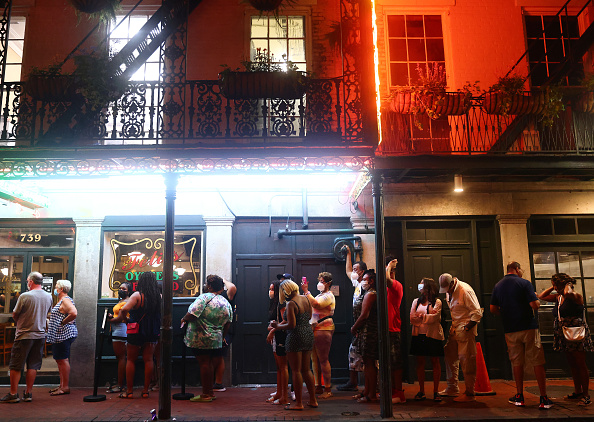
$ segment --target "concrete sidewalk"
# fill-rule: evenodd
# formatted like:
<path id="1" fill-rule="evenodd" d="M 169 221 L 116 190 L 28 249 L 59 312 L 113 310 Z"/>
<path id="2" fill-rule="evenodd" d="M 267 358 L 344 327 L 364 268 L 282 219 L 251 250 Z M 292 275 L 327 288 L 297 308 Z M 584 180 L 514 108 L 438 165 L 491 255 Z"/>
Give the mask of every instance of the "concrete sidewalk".
<path id="1" fill-rule="evenodd" d="M 594 405 L 584 408 L 571 401 L 564 400 L 563 396 L 573 391 L 572 380 L 551 380 L 548 384 L 548 392 L 555 405 L 549 410 L 538 410 L 539 398 L 535 381 L 527 382 L 525 391 L 526 407 L 520 408 L 508 403 L 508 398 L 515 394 L 514 381 L 491 381 L 495 396 L 478 396 L 475 402 L 458 403 L 449 398 L 439 403 L 429 400 L 417 402 L 412 399 L 418 390 L 416 385 L 405 385 L 406 403 L 393 406 L 395 420 L 406 420 L 475 421 L 479 420 L 500 421 L 545 419 L 549 421 L 566 420 L 578 421 L 585 420 L 594 421 Z M 321 400 L 319 408 L 300 411 L 287 411 L 282 407 L 264 402 L 275 387 L 236 387 L 217 393 L 217 399 L 211 403 L 200 403 L 172 400 L 172 419 L 179 421 L 261 421 L 284 420 L 349 421 L 371 421 L 380 420 L 379 403 L 363 404 L 355 402 L 351 397 L 353 393 L 335 392 L 333 398 Z M 141 421 L 150 420 L 150 410 L 158 407 L 158 392 L 153 392 L 148 399 L 140 399 L 140 389 L 136 389 L 133 400 L 119 399 L 116 394 L 108 394 L 105 401 L 93 403 L 83 401 L 83 397 L 92 394 L 92 388 L 73 389 L 70 395 L 52 397 L 48 395 L 49 386 L 35 386 L 33 393 L 33 401 L 0 405 L 0 422 L 31 422 L 35 421 L 62 422 L 74 422 Z M 199 394 L 199 388 L 188 388 L 187 392 Z M 427 383 L 427 396 L 432 396 L 431 384 Z M 4 385 L 0 390 L 2 397 L 9 389 Z M 178 393 L 180 388 L 174 388 L 171 393 Z M 22 399 L 22 385 L 18 391 Z M 105 394 L 103 387 L 98 393 Z"/>

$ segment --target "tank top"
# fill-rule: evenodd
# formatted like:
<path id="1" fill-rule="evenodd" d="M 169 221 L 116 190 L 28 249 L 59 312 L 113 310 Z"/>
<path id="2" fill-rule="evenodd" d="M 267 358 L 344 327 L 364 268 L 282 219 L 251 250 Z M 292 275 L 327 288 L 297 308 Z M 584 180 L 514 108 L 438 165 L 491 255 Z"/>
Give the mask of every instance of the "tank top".
<path id="1" fill-rule="evenodd" d="M 53 307 L 50 313 L 46 343 L 59 343 L 69 339 L 77 337 L 78 333 L 76 324 L 76 320 L 70 322 L 64 325 L 60 324 L 68 315 L 61 312 L 59 309 L 64 297 Z M 75 303 L 70 299 L 73 305 Z"/>

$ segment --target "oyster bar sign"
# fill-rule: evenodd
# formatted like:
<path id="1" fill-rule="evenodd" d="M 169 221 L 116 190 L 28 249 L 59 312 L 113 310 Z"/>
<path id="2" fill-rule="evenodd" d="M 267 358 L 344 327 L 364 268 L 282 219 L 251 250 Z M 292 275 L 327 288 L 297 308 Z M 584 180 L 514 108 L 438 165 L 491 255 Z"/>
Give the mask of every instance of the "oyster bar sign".
<path id="1" fill-rule="evenodd" d="M 113 264 L 110 277 L 110 289 L 115 292 L 121 283 L 126 281 L 132 283 L 134 291 L 136 289 L 137 283 L 142 273 L 148 271 L 155 272 L 157 281 L 163 281 L 163 253 L 164 239 L 160 238 L 156 239 L 145 238 L 129 243 L 111 239 L 110 243 L 113 255 Z M 174 254 L 173 290 L 177 292 L 195 289 L 197 285 L 195 264 L 192 259 L 197 241 L 194 236 L 184 241 L 174 243 L 175 248 Z"/>

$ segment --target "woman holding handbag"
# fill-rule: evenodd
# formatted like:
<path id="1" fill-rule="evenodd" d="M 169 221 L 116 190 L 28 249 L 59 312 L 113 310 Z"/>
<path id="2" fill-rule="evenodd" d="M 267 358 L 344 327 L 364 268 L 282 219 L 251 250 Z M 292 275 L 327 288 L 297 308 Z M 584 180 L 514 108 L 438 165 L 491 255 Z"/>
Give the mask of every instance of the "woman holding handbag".
<path id="1" fill-rule="evenodd" d="M 551 280 L 552 286 L 538 295 L 539 299 L 550 302 L 555 302 L 555 307 L 553 311 L 555 317 L 554 324 L 554 341 L 553 346 L 554 350 L 565 352 L 570 366 L 575 390 L 572 394 L 564 398 L 571 400 L 580 400 L 579 405 L 586 406 L 591 404 L 589 393 L 589 373 L 586 363 L 585 353 L 594 351 L 594 346 L 591 339 L 589 328 L 585 319 L 583 296 L 574 290 L 575 280 L 565 273 L 559 273 L 552 276 Z"/>
<path id="2" fill-rule="evenodd" d="M 154 362 L 153 357 L 159 337 L 161 318 L 161 296 L 154 272 L 148 271 L 140 274 L 137 290 L 130 297 L 129 301 L 121 308 L 120 313 L 124 320 L 128 315 L 127 336 L 127 352 L 126 377 L 127 391 L 120 393 L 119 398 L 132 399 L 136 360 L 141 351 L 144 364 L 144 386 L 141 397 L 149 398 L 149 386 L 153 372 Z"/>

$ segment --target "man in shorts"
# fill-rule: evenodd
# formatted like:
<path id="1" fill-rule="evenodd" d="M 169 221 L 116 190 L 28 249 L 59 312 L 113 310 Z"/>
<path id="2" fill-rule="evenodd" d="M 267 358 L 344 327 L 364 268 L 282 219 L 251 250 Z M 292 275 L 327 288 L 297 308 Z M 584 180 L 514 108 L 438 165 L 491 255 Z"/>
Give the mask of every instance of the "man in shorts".
<path id="1" fill-rule="evenodd" d="M 354 287 L 353 300 L 353 306 L 361 294 L 361 284 L 364 273 L 367 269 L 367 266 L 364 262 L 360 261 L 352 263 L 351 255 L 351 251 L 349 247 L 345 245 L 344 247 L 346 251 L 346 265 L 345 270 Z M 364 371 L 363 358 L 356 351 L 352 343 L 350 344 L 349 351 L 349 381 L 345 384 L 337 386 L 337 391 L 358 391 L 358 373 Z"/>
<path id="2" fill-rule="evenodd" d="M 31 272 L 27 279 L 28 291 L 20 295 L 13 312 L 12 316 L 17 325 L 14 344 L 12 348 L 9 366 L 10 372 L 10 392 L 0 399 L 2 403 L 19 403 L 18 385 L 25 362 L 27 363 L 26 382 L 26 388 L 23 394 L 23 401 L 28 402 L 32 401 L 32 389 L 38 370 L 41 369 L 43 352 L 46 336 L 46 322 L 47 316 L 52 306 L 52 296 L 42 289 L 43 276 L 38 272 Z"/>
<path id="3" fill-rule="evenodd" d="M 402 403 L 406 402 L 402 385 L 402 378 L 403 362 L 401 348 L 401 324 L 400 307 L 403 296 L 403 287 L 401 283 L 395 279 L 395 269 L 398 261 L 392 257 L 386 257 L 386 279 L 387 289 L 388 317 L 390 344 L 390 352 L 392 391 L 392 403 Z"/>
<path id="4" fill-rule="evenodd" d="M 512 261 L 507 266 L 507 274 L 495 285 L 492 295 L 490 307 L 491 314 L 501 315 L 508 349 L 509 358 L 512 364 L 517 391 L 515 396 L 509 398 L 509 403 L 519 406 L 525 406 L 523 392 L 524 362 L 526 361 L 533 366 L 540 392 L 540 409 L 548 409 L 553 406 L 551 400 L 547 397 L 546 390 L 545 358 L 538 328 L 538 323 L 533 312 L 541 306 L 531 282 L 522 278 L 523 272 L 518 262 Z"/>

